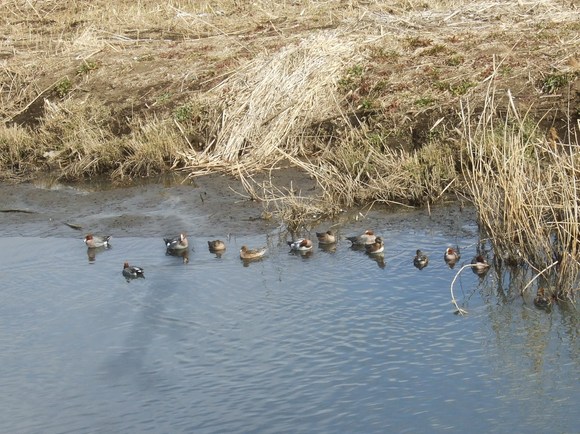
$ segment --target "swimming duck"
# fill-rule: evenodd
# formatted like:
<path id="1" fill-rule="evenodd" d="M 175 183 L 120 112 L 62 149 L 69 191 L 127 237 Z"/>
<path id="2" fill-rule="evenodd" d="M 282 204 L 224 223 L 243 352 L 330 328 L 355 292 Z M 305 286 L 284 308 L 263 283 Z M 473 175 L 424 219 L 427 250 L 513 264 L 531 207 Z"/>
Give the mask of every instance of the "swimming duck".
<path id="1" fill-rule="evenodd" d="M 451 265 L 453 265 L 460 259 L 460 255 L 458 251 L 457 250 L 450 247 L 448 247 L 445 252 L 444 257 L 445 262 Z"/>
<path id="2" fill-rule="evenodd" d="M 421 269 L 427 266 L 429 261 L 428 257 L 420 250 L 419 249 L 416 251 L 416 255 L 414 258 L 413 263 L 416 268 Z"/>
<path id="3" fill-rule="evenodd" d="M 541 287 L 539 288 L 538 288 L 536 297 L 534 299 L 534 305 L 539 308 L 542 309 L 546 309 L 550 307 L 552 302 L 550 298 L 545 295 L 545 289 Z"/>
<path id="4" fill-rule="evenodd" d="M 122 273 L 125 277 L 129 279 L 134 278 L 145 277 L 143 268 L 135 266 L 130 266 L 128 262 L 124 262 L 124 265 Z"/>
<path id="5" fill-rule="evenodd" d="M 353 236 L 347 237 L 347 240 L 351 241 L 352 245 L 362 246 L 363 245 L 371 244 L 375 242 L 376 238 L 373 231 L 371 230 L 367 230 L 362 234 L 357 236 Z"/>
<path id="6" fill-rule="evenodd" d="M 186 249 L 188 246 L 188 241 L 185 234 L 180 232 L 179 236 L 177 236 L 171 239 L 172 238 L 164 238 L 164 241 L 168 250 L 177 250 Z"/>
<path id="7" fill-rule="evenodd" d="M 267 248 L 266 247 L 262 247 L 257 249 L 249 249 L 247 246 L 243 245 L 240 250 L 240 258 L 244 260 L 258 259 L 264 256 L 267 250 Z"/>
<path id="8" fill-rule="evenodd" d="M 311 240 L 302 238 L 304 239 L 300 239 L 293 241 L 288 241 L 287 243 L 293 251 L 308 251 L 312 250 L 313 245 Z"/>
<path id="9" fill-rule="evenodd" d="M 85 236 L 84 241 L 85 243 L 89 248 L 108 247 L 110 246 L 110 242 L 111 236 L 108 235 L 104 236 L 100 236 L 94 235 L 90 233 Z"/>
<path id="10" fill-rule="evenodd" d="M 317 239 L 320 244 L 332 244 L 336 243 L 336 236 L 333 231 L 329 230 L 321 233 L 317 232 L 316 233 Z"/>
<path id="11" fill-rule="evenodd" d="M 488 270 L 490 266 L 486 259 L 481 255 L 477 255 L 472 259 L 471 264 L 473 265 L 472 270 L 477 274 L 484 274 Z"/>
<path id="12" fill-rule="evenodd" d="M 211 241 L 208 241 L 208 246 L 210 251 L 213 252 L 222 251 L 226 249 L 226 247 L 225 243 L 221 240 L 215 240 Z"/>
<path id="13" fill-rule="evenodd" d="M 384 250 L 384 243 L 381 237 L 377 235 L 374 242 L 365 245 L 365 249 L 367 253 L 371 254 L 375 254 L 382 253 Z"/>

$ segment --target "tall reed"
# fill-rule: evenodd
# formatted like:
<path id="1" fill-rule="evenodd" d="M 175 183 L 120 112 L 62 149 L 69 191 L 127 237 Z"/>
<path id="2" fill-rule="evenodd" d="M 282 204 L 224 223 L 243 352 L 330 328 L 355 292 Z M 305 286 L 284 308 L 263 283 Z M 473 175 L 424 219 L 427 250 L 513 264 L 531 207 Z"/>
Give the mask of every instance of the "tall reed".
<path id="1" fill-rule="evenodd" d="M 476 114 L 467 101 L 461 105 L 461 116 L 465 150 L 462 167 L 473 202 L 478 211 L 480 222 L 492 242 L 496 258 L 510 263 L 527 264 L 537 273 L 543 273 L 548 280 L 553 294 L 560 297 L 572 294 L 580 273 L 579 253 L 580 232 L 579 223 L 578 182 L 580 174 L 578 163 L 578 135 L 575 129 L 568 134 L 576 143 L 563 143 L 555 134 L 548 140 L 537 123 L 531 122 L 527 115 L 520 112 L 508 91 L 508 99 L 500 104 L 494 90 L 490 86 L 482 111 Z"/>

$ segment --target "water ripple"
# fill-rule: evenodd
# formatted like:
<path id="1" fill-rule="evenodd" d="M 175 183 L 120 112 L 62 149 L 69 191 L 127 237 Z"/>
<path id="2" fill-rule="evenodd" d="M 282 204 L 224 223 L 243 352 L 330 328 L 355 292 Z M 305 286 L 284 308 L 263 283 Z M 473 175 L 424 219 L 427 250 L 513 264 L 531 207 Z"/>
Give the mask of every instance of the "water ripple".
<path id="1" fill-rule="evenodd" d="M 206 240 L 190 238 L 189 263 L 165 254 L 161 239 L 119 238 L 90 262 L 82 239 L 0 238 L 0 251 L 12 253 L 2 258 L 0 301 L 0 342 L 4 350 L 0 379 L 5 430 L 12 432 L 91 432 L 98 426 L 104 432 L 312 432 L 460 432 L 468 423 L 475 430 L 488 432 L 552 430 L 569 431 L 575 423 L 570 417 L 580 397 L 570 378 L 577 378 L 580 363 L 577 341 L 578 312 L 557 311 L 550 317 L 515 301 L 496 305 L 492 277 L 481 280 L 471 273 L 460 276 L 456 294 L 469 310 L 468 317 L 455 316 L 450 302 L 449 283 L 457 271 L 448 268 L 441 257 L 445 245 L 473 245 L 473 239 L 448 239 L 442 231 L 383 231 L 388 246 L 383 258 L 373 258 L 341 241 L 332 253 L 315 248 L 309 258 L 289 253 L 286 245 L 270 243 L 268 255 L 261 261 L 245 264 L 237 257 L 240 245 L 265 245 L 263 237 L 234 238 L 221 258 L 207 251 Z M 120 274 L 125 260 L 145 268 L 146 278 L 127 282 Z M 417 247 L 430 254 L 430 264 L 421 271 L 413 267 L 412 258 Z M 555 417 L 557 427 L 531 415 L 548 411 Z"/>

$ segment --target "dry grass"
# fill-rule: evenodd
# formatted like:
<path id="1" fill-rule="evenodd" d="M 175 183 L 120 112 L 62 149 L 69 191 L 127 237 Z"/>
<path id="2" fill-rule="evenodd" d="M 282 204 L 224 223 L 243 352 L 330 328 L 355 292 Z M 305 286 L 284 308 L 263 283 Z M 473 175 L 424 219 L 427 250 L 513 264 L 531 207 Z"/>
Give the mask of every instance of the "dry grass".
<path id="1" fill-rule="evenodd" d="M 468 103 L 463 106 L 462 116 L 466 155 L 463 167 L 469 190 L 479 214 L 480 221 L 494 248 L 496 260 L 510 264 L 528 264 L 535 274 L 544 274 L 543 278 L 551 285 L 551 292 L 558 297 L 570 296 L 577 282 L 580 269 L 579 183 L 580 178 L 579 151 L 580 123 L 576 125 L 570 124 L 569 142 L 563 142 L 553 128 L 547 136 L 536 121 L 519 112 L 510 94 L 507 103 L 507 107 L 497 101 L 494 89 L 491 85 L 483 110 L 475 113 Z"/>

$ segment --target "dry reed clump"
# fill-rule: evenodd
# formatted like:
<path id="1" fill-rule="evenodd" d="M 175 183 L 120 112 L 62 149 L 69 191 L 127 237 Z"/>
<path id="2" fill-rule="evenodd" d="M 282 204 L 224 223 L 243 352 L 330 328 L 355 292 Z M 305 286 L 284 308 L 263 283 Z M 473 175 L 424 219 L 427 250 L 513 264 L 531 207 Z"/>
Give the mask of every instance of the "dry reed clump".
<path id="1" fill-rule="evenodd" d="M 128 138 L 122 139 L 122 147 L 124 151 L 124 158 L 118 162 L 118 166 L 111 175 L 114 180 L 122 180 L 126 178 L 155 175 L 165 171 L 181 168 L 185 163 L 183 155 L 189 146 L 178 128 L 170 120 L 147 119 L 136 121 L 136 125 L 132 127 L 132 132 Z"/>
<path id="2" fill-rule="evenodd" d="M 23 174 L 28 173 L 37 168 L 36 161 L 39 158 L 32 135 L 25 129 L 14 125 L 12 126 L 0 126 L 0 179 L 5 180 L 12 180 L 19 179 Z"/>
<path id="3" fill-rule="evenodd" d="M 181 154 L 189 146 L 172 120 L 142 119 L 134 120 L 130 126 L 130 134 L 123 136 L 116 136 L 111 130 L 109 109 L 97 100 L 89 99 L 82 101 L 68 99 L 59 104 L 45 101 L 45 115 L 37 131 L 38 143 L 27 142 L 29 157 L 20 151 L 21 158 L 31 164 L 40 162 L 49 168 L 58 170 L 59 177 L 70 180 L 75 180 L 110 172 L 113 181 L 119 181 L 138 176 L 148 176 L 179 167 L 182 162 Z"/>
<path id="4" fill-rule="evenodd" d="M 38 134 L 46 163 L 49 167 L 58 168 L 63 178 L 72 180 L 101 174 L 112 171 L 116 166 L 116 162 L 121 160 L 123 156 L 122 150 L 108 127 L 109 115 L 108 109 L 101 103 L 95 100 L 89 99 L 80 102 L 72 99 L 68 99 L 59 104 L 45 101 L 45 115 L 39 128 Z"/>
<path id="5" fill-rule="evenodd" d="M 543 274 L 543 278 L 551 283 L 553 295 L 557 297 L 570 296 L 577 284 L 580 270 L 580 205 L 578 201 L 580 175 L 578 141 L 580 125 L 570 125 L 570 143 L 564 143 L 556 135 L 547 140 L 541 129 L 517 109 L 513 99 L 509 98 L 506 113 L 500 117 L 495 93 L 491 88 L 482 112 L 476 115 L 467 103 L 462 108 L 462 125 L 466 149 L 463 171 L 474 204 L 478 210 L 480 222 L 492 242 L 496 258 L 511 263 L 527 263 L 536 274 Z"/>
<path id="6" fill-rule="evenodd" d="M 357 43 L 339 32 L 327 31 L 305 39 L 299 43 L 288 45 L 272 56 L 259 56 L 241 68 L 215 88 L 214 92 L 222 97 L 222 114 L 214 142 L 202 152 L 188 154 L 188 167 L 194 175 L 199 170 L 205 170 L 208 166 L 228 170 L 233 167 L 234 172 L 242 168 L 249 171 L 263 169 L 288 156 L 303 155 L 306 144 L 303 132 L 311 125 L 335 114 L 340 109 L 336 96 L 336 84 L 346 61 L 354 56 Z"/>

